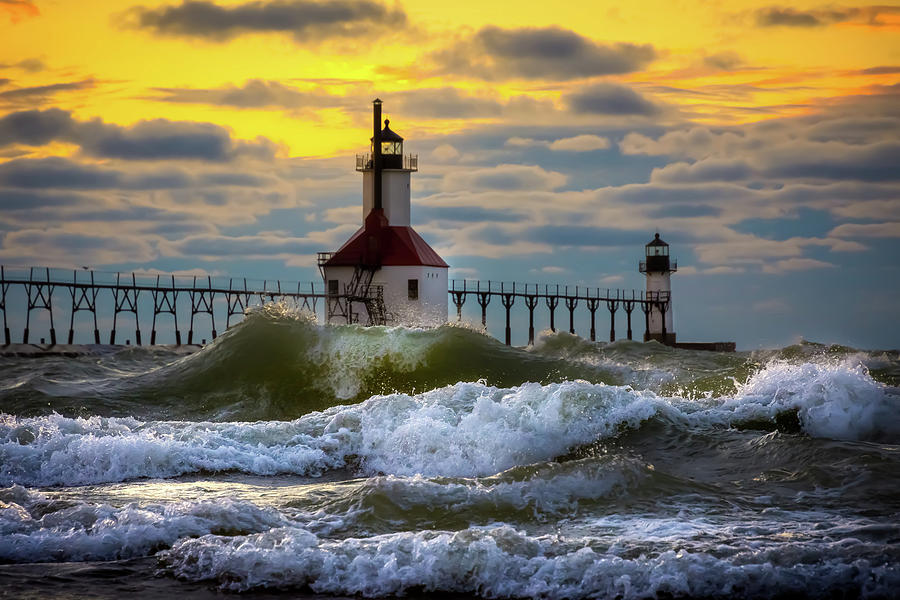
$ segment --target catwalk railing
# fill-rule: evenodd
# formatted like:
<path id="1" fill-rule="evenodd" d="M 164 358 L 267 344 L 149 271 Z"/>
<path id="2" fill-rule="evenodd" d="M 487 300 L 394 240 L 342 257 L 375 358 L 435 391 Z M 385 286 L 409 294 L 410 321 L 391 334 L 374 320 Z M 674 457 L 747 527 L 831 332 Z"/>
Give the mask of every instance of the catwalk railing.
<path id="1" fill-rule="evenodd" d="M 533 344 L 535 335 L 534 318 L 535 309 L 542 303 L 549 309 L 549 328 L 556 332 L 555 313 L 561 302 L 569 314 L 569 332 L 575 334 L 575 311 L 579 305 L 585 306 L 590 314 L 590 341 L 596 341 L 596 312 L 604 305 L 610 314 L 610 341 L 615 341 L 615 314 L 620 307 L 626 313 L 627 327 L 627 339 L 633 339 L 632 324 L 632 313 L 638 306 L 645 315 L 645 340 L 649 337 L 650 315 L 654 309 L 664 316 L 669 308 L 671 300 L 670 292 L 644 292 L 629 290 L 575 286 L 488 281 L 451 280 L 449 293 L 457 311 L 457 319 L 461 320 L 463 307 L 468 296 L 474 296 L 481 309 L 482 326 L 487 326 L 487 308 L 493 298 L 499 298 L 505 311 L 505 344 L 511 345 L 511 310 L 518 298 L 522 299 L 529 313 L 528 343 Z M 665 318 L 662 318 L 662 340 L 666 340 Z"/>
<path id="2" fill-rule="evenodd" d="M 112 320 L 108 344 L 116 344 L 120 313 L 131 313 L 135 328 L 135 343 L 142 345 L 139 312 L 143 310 L 152 312 L 150 344 L 156 344 L 158 319 L 165 315 L 172 315 L 176 345 L 182 343 L 178 312 L 190 314 L 186 344 L 194 344 L 194 327 L 197 316 L 208 316 L 212 337 L 217 337 L 216 312 L 224 313 L 226 329 L 235 316 L 242 316 L 247 308 L 269 302 L 284 302 L 297 308 L 316 312 L 318 300 L 326 297 L 322 284 L 226 277 L 161 274 L 99 272 L 90 270 L 67 270 L 42 267 L 20 268 L 0 267 L 0 310 L 3 314 L 4 341 L 8 346 L 12 341 L 8 318 L 11 290 L 16 287 L 24 288 L 23 305 L 25 320 L 22 343 L 28 344 L 32 312 L 45 311 L 49 318 L 50 344 L 57 344 L 57 338 L 54 320 L 54 292 L 65 290 L 63 303 L 69 304 L 68 344 L 73 343 L 76 313 L 84 311 L 93 317 L 93 342 L 100 345 L 101 338 L 98 322 L 98 300 L 104 295 L 108 307 L 112 308 Z M 188 302 L 179 302 L 179 298 L 187 298 Z"/>
<path id="3" fill-rule="evenodd" d="M 119 273 L 39 267 L 13 268 L 0 266 L 0 310 L 3 314 L 4 342 L 7 346 L 13 342 L 8 319 L 10 308 L 24 310 L 23 344 L 29 343 L 32 313 L 41 311 L 48 317 L 50 344 L 58 344 L 53 309 L 61 304 L 68 308 L 68 344 L 74 341 L 76 314 L 86 312 L 93 321 L 93 343 L 102 344 L 98 313 L 110 313 L 108 344 L 116 344 L 122 312 L 133 322 L 136 344 L 142 345 L 141 314 L 152 313 L 150 344 L 157 344 L 157 326 L 162 318 L 172 317 L 175 344 L 183 344 L 179 315 L 190 315 L 186 344 L 193 344 L 197 318 L 208 319 L 212 339 L 217 337 L 217 313 L 220 324 L 223 317 L 227 328 L 251 306 L 279 302 L 318 314 L 319 299 L 334 299 L 337 295 L 327 293 L 322 282 L 306 283 L 228 277 L 135 273 Z M 549 312 L 549 328 L 556 332 L 556 309 L 562 305 L 569 313 L 569 332 L 575 334 L 575 310 L 582 305 L 590 315 L 590 340 L 596 340 L 596 311 L 606 308 L 610 318 L 609 340 L 616 340 L 615 318 L 620 307 L 626 316 L 627 339 L 632 339 L 632 313 L 637 307 L 644 315 L 644 340 L 650 337 L 650 317 L 654 310 L 662 316 L 669 310 L 671 299 L 669 292 L 640 292 L 632 290 L 509 282 L 452 280 L 448 293 L 461 321 L 463 307 L 469 296 L 473 296 L 481 310 L 481 324 L 487 329 L 487 309 L 493 299 L 498 298 L 505 311 L 505 343 L 511 344 L 511 310 L 520 298 L 528 311 L 528 344 L 535 340 L 535 310 L 544 305 Z M 662 317 L 662 339 L 666 340 L 665 321 Z"/>

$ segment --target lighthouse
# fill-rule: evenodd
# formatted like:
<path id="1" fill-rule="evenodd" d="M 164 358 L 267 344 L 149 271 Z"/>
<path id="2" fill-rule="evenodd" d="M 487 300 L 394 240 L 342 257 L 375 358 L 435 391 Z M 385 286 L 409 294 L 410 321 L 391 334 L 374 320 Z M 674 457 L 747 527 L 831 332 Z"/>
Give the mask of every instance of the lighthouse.
<path id="1" fill-rule="evenodd" d="M 335 253 L 319 253 L 318 264 L 325 283 L 326 295 L 326 319 L 328 323 L 378 325 L 437 326 L 447 322 L 448 265 L 410 225 L 410 174 L 417 171 L 418 157 L 403 153 L 403 138 L 391 129 L 389 120 L 385 120 L 382 129 L 382 101 L 376 98 L 373 102 L 373 132 L 369 153 L 356 156 L 356 171 L 363 173 L 362 226 Z"/>
<path id="2" fill-rule="evenodd" d="M 646 298 L 649 302 L 645 306 L 645 313 L 647 317 L 647 326 L 644 341 L 655 340 L 668 345 L 675 345 L 676 337 L 673 327 L 673 317 L 671 289 L 671 273 L 677 271 L 677 261 L 670 261 L 669 244 L 661 240 L 658 231 L 652 241 L 645 245 L 645 260 L 640 261 L 638 270 L 646 276 Z"/>

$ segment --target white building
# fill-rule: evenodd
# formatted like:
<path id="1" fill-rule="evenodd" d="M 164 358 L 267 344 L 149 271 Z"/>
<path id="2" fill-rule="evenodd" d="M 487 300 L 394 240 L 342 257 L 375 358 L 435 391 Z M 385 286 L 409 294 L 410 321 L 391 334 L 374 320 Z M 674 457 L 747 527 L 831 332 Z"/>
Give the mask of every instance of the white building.
<path id="1" fill-rule="evenodd" d="M 327 301 L 326 318 L 329 323 L 398 324 L 412 326 L 437 326 L 447 322 L 448 280 L 448 266 L 410 225 L 410 174 L 417 170 L 417 157 L 403 154 L 403 139 L 389 128 L 389 120 L 381 127 L 381 100 L 373 101 L 373 134 L 370 154 L 357 156 L 357 170 L 363 173 L 362 227 L 335 253 L 319 253 L 319 264 L 326 286 Z"/>
<path id="2" fill-rule="evenodd" d="M 661 239 L 657 232 L 654 239 L 645 246 L 645 260 L 640 262 L 638 270 L 646 275 L 646 299 L 650 301 L 647 328 L 644 341 L 655 340 L 668 345 L 674 345 L 676 341 L 676 335 L 673 328 L 673 317 L 671 287 L 671 273 L 677 271 L 677 262 L 670 261 L 668 244 Z"/>

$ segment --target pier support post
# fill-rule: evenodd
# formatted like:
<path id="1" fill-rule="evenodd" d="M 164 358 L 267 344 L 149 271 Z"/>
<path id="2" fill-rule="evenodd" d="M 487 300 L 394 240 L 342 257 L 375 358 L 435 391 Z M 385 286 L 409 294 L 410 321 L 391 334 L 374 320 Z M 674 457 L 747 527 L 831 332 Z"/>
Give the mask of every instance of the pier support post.
<path id="1" fill-rule="evenodd" d="M 200 313 L 209 314 L 211 322 L 212 338 L 215 339 L 217 334 L 215 324 L 213 305 L 215 294 L 212 290 L 211 280 L 211 276 L 207 276 L 207 289 L 197 289 L 197 277 L 194 275 L 192 288 L 188 291 L 191 303 L 191 315 L 187 342 L 189 346 L 193 343 L 193 328 L 195 316 Z M 278 284 L 279 292 L 280 290 L 280 280 Z"/>
<path id="2" fill-rule="evenodd" d="M 89 311 L 93 316 L 94 328 L 94 344 L 100 344 L 100 337 L 97 320 L 96 307 L 96 300 L 99 292 L 99 288 L 95 287 L 94 276 L 94 272 L 90 270 L 90 285 L 78 283 L 78 271 L 73 269 L 73 282 L 72 286 L 68 287 L 71 297 L 72 303 L 70 315 L 70 326 L 68 334 L 68 344 L 73 344 L 74 338 L 74 321 L 75 315 L 78 311 L 83 310 Z"/>
<path id="3" fill-rule="evenodd" d="M 528 343 L 529 345 L 533 345 L 534 341 L 534 309 L 536 308 L 538 301 L 538 297 L 535 295 L 526 295 L 524 298 L 525 304 L 529 311 L 529 320 Z"/>
<path id="4" fill-rule="evenodd" d="M 610 313 L 610 334 L 609 341 L 614 342 L 616 338 L 615 329 L 615 314 L 618 308 L 619 298 L 619 290 L 617 290 L 616 298 L 612 299 L 608 291 L 607 295 L 609 299 L 605 302 Z"/>
<path id="5" fill-rule="evenodd" d="M 452 292 L 453 301 L 457 310 L 457 322 L 461 321 L 462 313 L 462 308 L 466 298 L 466 280 L 463 280 L 463 291 L 456 290 L 456 280 L 452 280 Z"/>
<path id="6" fill-rule="evenodd" d="M 645 316 L 645 323 L 644 342 L 650 341 L 649 324 L 649 318 L 650 312 L 653 307 L 653 302 L 651 301 L 648 292 L 648 295 L 646 299 L 640 301 L 641 309 Z"/>
<path id="7" fill-rule="evenodd" d="M 576 296 L 572 297 L 568 296 L 565 297 L 565 304 L 569 312 L 569 333 L 575 335 L 574 320 L 574 311 L 578 304 L 578 300 L 577 296 L 578 292 L 576 288 Z M 568 290 L 565 291 L 568 293 Z"/>
<path id="8" fill-rule="evenodd" d="M 595 298 L 586 298 L 588 308 L 590 315 L 590 341 L 596 341 L 596 333 L 595 322 L 596 312 L 599 307 L 600 300 L 599 297 Z M 598 291 L 598 297 L 599 295 L 599 289 Z"/>
<path id="9" fill-rule="evenodd" d="M 481 306 L 482 322 L 483 327 L 486 327 L 486 309 L 490 302 L 491 297 L 490 290 L 490 281 L 488 281 L 488 291 L 480 291 L 480 282 L 478 283 L 477 290 L 477 300 L 480 306 Z"/>
<path id="10" fill-rule="evenodd" d="M 555 323 L 555 310 L 559 303 L 559 297 L 558 284 L 555 295 L 551 296 L 547 286 L 545 286 L 545 300 L 550 313 L 550 328 L 552 332 L 556 332 Z"/>
<path id="11" fill-rule="evenodd" d="M 0 309 L 3 313 L 4 341 L 7 346 L 11 344 L 11 337 L 8 325 L 6 300 L 8 291 L 10 284 L 6 280 L 5 268 L 0 264 Z"/>
<path id="12" fill-rule="evenodd" d="M 631 325 L 632 312 L 635 307 L 634 291 L 632 289 L 632 298 L 627 300 L 623 300 L 622 303 L 623 309 L 625 310 L 627 318 L 627 339 L 632 341 L 632 323 Z"/>
<path id="13" fill-rule="evenodd" d="M 234 288 L 232 279 L 229 279 L 229 291 L 225 293 L 227 306 L 226 325 L 226 329 L 230 328 L 230 320 L 233 315 L 243 315 L 250 302 L 250 292 L 248 291 L 246 278 L 243 278 L 243 289 Z M 327 322 L 333 313 L 332 308 L 334 300 L 328 296 L 326 303 L 326 313 L 325 317 Z"/>
<path id="14" fill-rule="evenodd" d="M 501 290 L 502 292 L 501 301 L 505 309 L 506 324 L 505 329 L 505 342 L 507 346 L 511 346 L 511 337 L 510 314 L 511 307 L 513 306 L 515 299 L 515 287 L 514 285 L 513 293 L 503 292 L 502 288 L 503 284 L 501 284 Z"/>
<path id="15" fill-rule="evenodd" d="M 160 276 L 157 274 L 157 283 L 155 288 L 151 292 L 154 303 L 154 311 L 151 334 L 151 345 L 155 345 L 156 341 L 156 330 L 155 328 L 157 316 L 164 313 L 172 314 L 175 328 L 176 345 L 181 346 L 181 333 L 178 327 L 177 314 L 177 299 L 179 291 L 175 289 L 174 275 L 170 276 L 171 288 L 163 288 L 160 284 Z"/>
<path id="16" fill-rule="evenodd" d="M 25 284 L 28 302 L 26 316 L 26 322 L 23 335 L 23 343 L 27 345 L 30 331 L 30 315 L 32 310 L 37 309 L 42 309 L 47 310 L 49 314 L 51 345 L 56 345 L 56 335 L 53 318 L 52 303 L 52 294 L 55 286 L 50 283 L 49 268 L 45 268 L 45 281 L 36 280 L 34 276 L 34 267 L 32 267 L 29 274 L 29 279 Z"/>
<path id="17" fill-rule="evenodd" d="M 135 341 L 137 346 L 142 344 L 138 312 L 138 298 L 140 290 L 137 289 L 135 273 L 130 274 L 132 281 L 130 285 L 126 283 L 122 284 L 121 273 L 116 273 L 116 283 L 112 290 L 114 302 L 114 314 L 112 327 L 110 335 L 110 344 L 115 344 L 117 332 L 117 317 L 120 312 L 130 312 L 134 314 L 135 326 Z"/>

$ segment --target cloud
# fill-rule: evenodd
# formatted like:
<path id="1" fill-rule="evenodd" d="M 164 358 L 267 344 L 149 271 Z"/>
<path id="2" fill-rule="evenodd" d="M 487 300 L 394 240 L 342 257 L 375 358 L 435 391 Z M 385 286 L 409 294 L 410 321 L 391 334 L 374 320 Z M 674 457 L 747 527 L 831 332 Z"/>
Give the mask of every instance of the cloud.
<path id="1" fill-rule="evenodd" d="M 0 164 L 0 185 L 22 188 L 43 189 L 107 189 L 122 186 L 122 174 L 117 171 L 101 167 L 79 164 L 63 158 L 52 157 L 43 159 L 19 159 Z"/>
<path id="2" fill-rule="evenodd" d="M 14 112 L 0 118 L 0 146 L 13 143 L 41 146 L 56 140 L 78 144 L 85 155 L 124 160 L 198 160 L 214 162 L 227 162 L 241 156 L 271 159 L 277 150 L 275 144 L 262 136 L 254 141 L 235 140 L 225 128 L 208 123 L 170 121 L 163 119 L 139 122 L 129 127 L 106 123 L 98 119 L 87 121 L 75 121 L 68 112 L 58 109 Z"/>
<path id="3" fill-rule="evenodd" d="M 887 24 L 880 19 L 884 15 L 900 14 L 900 6 L 878 5 L 857 7 L 835 7 L 807 10 L 798 10 L 793 8 L 774 6 L 758 9 L 753 13 L 756 24 L 761 27 L 791 27 L 806 28 L 819 27 L 834 24 L 851 22 L 863 24 L 873 27 L 880 27 Z"/>
<path id="4" fill-rule="evenodd" d="M 454 161 L 460 157 L 459 151 L 453 146 L 449 144 L 440 144 L 434 148 L 434 149 L 431 153 L 432 158 L 433 158 L 440 162 L 449 162 Z"/>
<path id="5" fill-rule="evenodd" d="M 499 210 L 468 206 L 442 206 L 431 204 L 419 205 L 415 207 L 415 216 L 418 221 L 427 221 L 431 220 L 444 222 L 448 221 L 461 222 L 486 222 L 501 223 L 518 222 L 523 220 L 527 217 L 519 212 L 519 214 L 506 210 Z M 358 215 L 358 208 L 354 207 L 354 216 Z"/>
<path id="6" fill-rule="evenodd" d="M 32 105 L 46 101 L 48 97 L 61 92 L 77 91 L 94 88 L 96 84 L 92 78 L 78 81 L 17 88 L 0 92 L 0 102 L 7 104 L 14 105 L 24 104 Z"/>
<path id="7" fill-rule="evenodd" d="M 161 95 L 153 98 L 153 100 L 175 103 L 192 103 L 255 109 L 268 108 L 296 109 L 323 106 L 339 102 L 338 97 L 325 94 L 305 92 L 277 81 L 254 79 L 247 81 L 240 87 L 232 85 L 219 88 L 152 88 Z"/>
<path id="8" fill-rule="evenodd" d="M 832 268 L 836 265 L 827 262 L 809 258 L 789 258 L 791 259 L 780 260 L 773 263 L 764 265 L 762 269 L 764 273 L 773 274 L 780 274 L 788 272 L 805 271 L 824 268 Z"/>
<path id="9" fill-rule="evenodd" d="M 599 247 L 622 246 L 638 248 L 646 243 L 647 231 L 630 231 L 618 228 L 575 225 L 545 225 L 530 228 L 523 233 L 525 239 L 546 243 L 553 246 Z"/>
<path id="10" fill-rule="evenodd" d="M 271 158 L 275 152 L 275 145 L 263 137 L 254 142 L 234 141 L 227 130 L 219 126 L 207 123 L 169 121 L 162 118 L 150 121 L 142 121 L 128 128 L 115 125 L 100 125 L 95 127 L 89 124 L 81 128 L 77 139 L 85 153 L 94 156 L 127 160 L 158 160 L 189 159 L 218 162 L 229 161 L 240 155 L 249 155 L 261 158 Z"/>
<path id="11" fill-rule="evenodd" d="M 71 135 L 76 123 L 68 112 L 55 108 L 42 111 L 38 110 L 23 111 L 11 113 L 0 118 L 0 146 L 7 144 L 17 143 L 35 146 L 45 145 L 51 141 Z"/>
<path id="12" fill-rule="evenodd" d="M 441 119 L 457 119 L 500 116 L 504 109 L 504 104 L 495 99 L 462 94 L 454 88 L 447 87 L 436 89 L 425 89 L 408 91 L 392 95 L 391 102 L 398 102 L 397 112 L 408 116 Z"/>
<path id="13" fill-rule="evenodd" d="M 551 190 L 564 186 L 568 178 L 560 172 L 548 171 L 538 166 L 510 164 L 501 164 L 494 167 L 469 170 L 456 170 L 444 176 L 443 181 L 443 189 L 447 191 L 466 190 L 476 191 L 481 190 Z"/>
<path id="14" fill-rule="evenodd" d="M 884 222 L 882 223 L 860 224 L 843 224 L 836 227 L 829 232 L 828 236 L 838 237 L 861 238 L 859 237 L 896 238 L 900 237 L 900 222 Z"/>
<path id="15" fill-rule="evenodd" d="M 36 189 L 109 190 L 113 189 L 132 190 L 160 190 L 179 189 L 197 186 L 243 186 L 254 187 L 262 184 L 265 180 L 256 175 L 235 173 L 207 173 L 193 174 L 177 168 L 149 171 L 128 172 L 109 167 L 79 163 L 62 157 L 50 157 L 41 159 L 17 159 L 0 164 L 0 185 L 25 189 Z"/>
<path id="16" fill-rule="evenodd" d="M 570 152 L 587 152 L 602 149 L 610 148 L 610 142 L 608 138 L 603 137 L 591 134 L 583 134 L 576 136 L 554 140 L 539 140 L 515 136 L 507 139 L 504 145 L 508 147 L 519 148 L 527 148 L 542 147 L 547 148 L 553 151 Z"/>
<path id="17" fill-rule="evenodd" d="M 27 72 L 32 73 L 38 72 L 45 69 L 46 66 L 42 60 L 38 58 L 30 58 L 12 63 L 0 63 L 0 69 L 20 69 Z"/>
<path id="18" fill-rule="evenodd" d="M 436 64 L 436 74 L 447 73 L 478 77 L 489 81 L 515 78 L 565 80 L 638 71 L 657 56 L 653 46 L 623 43 L 605 44 L 596 42 L 567 29 L 556 27 L 504 29 L 494 26 L 487 26 L 450 47 L 431 54 L 429 59 Z"/>
<path id="19" fill-rule="evenodd" d="M 892 65 L 888 66 L 882 66 L 869 68 L 860 70 L 855 73 L 863 75 L 872 75 L 895 74 L 900 73 L 900 66 Z"/>
<path id="20" fill-rule="evenodd" d="M 629 87 L 623 85 L 611 83 L 596 83 L 563 96 L 564 103 L 574 112 L 584 114 L 627 115 L 650 116 L 660 112 L 660 107 L 645 98 Z"/>
<path id="21" fill-rule="evenodd" d="M 145 263 L 158 257 L 158 253 L 152 240 L 128 234 L 119 234 L 113 230 L 106 231 L 102 237 L 93 232 L 73 232 L 58 228 L 44 228 L 40 229 L 28 229 L 7 233 L 3 239 L 2 251 L 5 257 L 21 262 L 36 264 L 51 264 L 58 267 L 74 267 L 86 264 L 109 264 L 127 262 Z"/>
<path id="22" fill-rule="evenodd" d="M 406 15 L 399 7 L 392 8 L 367 0 L 335 0 L 329 1 L 289 0 L 257 1 L 225 6 L 202 0 L 184 0 L 180 5 L 152 8 L 136 7 L 129 12 L 128 17 L 134 26 L 150 30 L 159 35 L 199 38 L 209 41 L 223 42 L 237 36 L 256 33 L 289 33 L 297 44 L 312 43 L 334 37 L 363 39 L 378 32 L 394 31 L 406 27 Z"/>
<path id="23" fill-rule="evenodd" d="M 225 257 L 239 257 L 244 258 L 263 257 L 268 258 L 273 256 L 311 253 L 321 249 L 321 243 L 305 238 L 276 235 L 227 236 L 223 235 L 198 235 L 165 244 L 166 254 L 173 255 L 197 256 L 209 260 L 215 260 Z"/>
<path id="24" fill-rule="evenodd" d="M 602 149 L 606 149 L 610 147 L 610 142 L 608 138 L 589 134 L 583 134 L 572 137 L 557 139 L 549 144 L 549 148 L 554 151 L 579 152 L 587 152 Z"/>
<path id="25" fill-rule="evenodd" d="M 712 69 L 724 71 L 731 71 L 739 68 L 743 66 L 744 62 L 740 55 L 732 51 L 722 51 L 716 53 L 705 55 L 702 60 L 703 65 Z"/>

